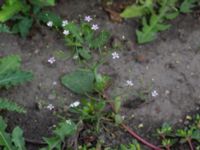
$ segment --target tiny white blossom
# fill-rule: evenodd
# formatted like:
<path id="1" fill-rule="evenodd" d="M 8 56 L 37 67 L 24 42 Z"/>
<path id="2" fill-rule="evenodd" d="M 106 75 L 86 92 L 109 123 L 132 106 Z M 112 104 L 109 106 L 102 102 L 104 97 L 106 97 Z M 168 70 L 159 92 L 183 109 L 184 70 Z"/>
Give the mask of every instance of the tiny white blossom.
<path id="1" fill-rule="evenodd" d="M 64 27 L 68 24 L 68 20 L 63 20 L 62 23 L 62 27 Z"/>
<path id="2" fill-rule="evenodd" d="M 71 121 L 72 120 L 66 120 L 66 123 L 70 125 L 72 124 Z"/>
<path id="3" fill-rule="evenodd" d="M 47 107 L 47 109 L 51 110 L 50 111 L 54 109 L 55 107 L 51 104 L 50 103 Z"/>
<path id="4" fill-rule="evenodd" d="M 47 24 L 47 26 L 52 27 L 53 26 L 53 22 L 52 21 L 48 21 Z"/>
<path id="5" fill-rule="evenodd" d="M 48 59 L 48 61 L 51 65 L 52 64 L 56 61 L 55 58 L 56 57 L 52 57 Z"/>
<path id="6" fill-rule="evenodd" d="M 122 39 L 125 40 L 125 36 L 123 34 Z"/>
<path id="7" fill-rule="evenodd" d="M 68 30 L 64 30 L 63 33 L 65 35 L 69 35 L 69 31 Z"/>
<path id="8" fill-rule="evenodd" d="M 112 54 L 112 58 L 115 59 L 119 59 L 119 54 L 117 52 L 113 52 Z"/>
<path id="9" fill-rule="evenodd" d="M 56 81 L 52 81 L 54 82 L 52 83 L 54 86 L 58 84 L 57 83 Z"/>
<path id="10" fill-rule="evenodd" d="M 70 107 L 76 107 L 80 105 L 80 102 L 78 101 L 73 102 L 75 103 L 70 104 L 69 108 Z"/>
<path id="11" fill-rule="evenodd" d="M 126 86 L 133 86 L 134 85 L 132 81 L 131 80 L 127 80 L 126 82 Z"/>
<path id="12" fill-rule="evenodd" d="M 99 28 L 99 26 L 97 24 L 93 24 L 91 29 L 94 30 L 98 30 Z"/>
<path id="13" fill-rule="evenodd" d="M 138 126 L 138 128 L 143 128 L 144 127 L 143 123 L 140 123 Z"/>
<path id="14" fill-rule="evenodd" d="M 92 21 L 92 20 L 91 16 L 85 16 L 84 20 L 88 22 Z"/>
<path id="15" fill-rule="evenodd" d="M 153 90 L 151 94 L 153 96 L 151 97 L 155 97 L 158 96 L 158 92 L 155 90 Z"/>

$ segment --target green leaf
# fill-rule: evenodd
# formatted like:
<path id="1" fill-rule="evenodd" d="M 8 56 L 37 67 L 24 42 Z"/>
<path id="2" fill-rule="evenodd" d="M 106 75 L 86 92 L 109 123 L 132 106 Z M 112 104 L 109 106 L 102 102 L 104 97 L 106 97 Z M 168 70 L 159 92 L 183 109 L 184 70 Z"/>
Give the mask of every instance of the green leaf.
<path id="1" fill-rule="evenodd" d="M 5 24 L 1 24 L 0 22 L 0 32 L 10 33 L 11 32 L 9 27 Z"/>
<path id="2" fill-rule="evenodd" d="M 47 6 L 54 6 L 55 4 L 55 0 L 30 0 L 31 3 L 38 6 L 42 7 Z"/>
<path id="3" fill-rule="evenodd" d="M 94 79 L 95 81 L 94 73 L 92 71 L 86 70 L 77 70 L 73 72 L 66 75 L 61 78 L 61 80 L 62 84 L 68 88 L 72 91 L 79 94 L 84 94 L 93 92 L 94 86 Z"/>
<path id="4" fill-rule="evenodd" d="M 46 148 L 39 149 L 42 150 L 51 150 L 55 149 L 60 150 L 61 148 L 61 144 L 62 142 L 59 137 L 52 137 L 48 138 L 43 138 L 44 140 L 48 145 Z"/>
<path id="5" fill-rule="evenodd" d="M 76 134 L 76 129 L 77 129 L 76 125 L 70 120 L 66 120 L 68 121 L 61 122 L 57 125 L 59 126 L 54 130 L 54 134 L 58 136 L 59 136 L 59 138 L 63 141 L 65 137 L 67 137 L 73 135 L 75 132 Z"/>
<path id="6" fill-rule="evenodd" d="M 181 4 L 180 8 L 180 12 L 184 13 L 188 13 L 192 12 L 192 8 L 194 7 L 196 2 L 198 2 L 198 0 L 184 0 Z"/>
<path id="7" fill-rule="evenodd" d="M 120 15 L 121 17 L 126 18 L 140 17 L 144 15 L 145 13 L 146 15 L 146 10 L 143 6 L 133 5 L 132 6 L 128 6 Z"/>
<path id="8" fill-rule="evenodd" d="M 0 76 L 0 88 L 2 87 L 9 88 L 9 87 L 17 85 L 27 81 L 30 81 L 33 77 L 32 73 L 23 71 L 16 71 L 14 72 L 10 71 L 5 74 L 1 75 Z"/>
<path id="9" fill-rule="evenodd" d="M 17 55 L 11 55 L 9 56 L 5 56 L 7 57 L 0 58 L 0 75 L 7 73 L 9 71 L 15 71 L 19 69 L 20 67 L 21 60 L 19 56 Z"/>
<path id="10" fill-rule="evenodd" d="M 12 17 L 19 12 L 24 9 L 25 5 L 24 4 L 21 0 L 12 0 L 12 2 L 6 1 L 2 7 L 2 9 L 0 11 L 0 22 L 4 22 L 8 20 Z"/>
<path id="11" fill-rule="evenodd" d="M 48 21 L 52 21 L 54 26 L 59 27 L 61 27 L 62 23 L 62 20 L 59 15 L 55 14 L 54 12 L 46 11 L 41 11 L 41 12 L 37 14 L 37 18 L 38 20 L 44 22 L 42 23 L 47 23 Z"/>
<path id="12" fill-rule="evenodd" d="M 17 148 L 17 150 L 25 150 L 25 142 L 23 136 L 23 132 L 21 128 L 17 127 L 15 127 L 12 133 L 12 140 L 14 144 Z"/>
<path id="13" fill-rule="evenodd" d="M 24 108 L 13 102 L 9 101 L 9 100 L 4 98 L 0 98 L 0 110 L 4 110 L 13 111 L 20 113 L 25 113 L 26 111 Z"/>
<path id="14" fill-rule="evenodd" d="M 81 48 L 77 50 L 79 54 L 83 59 L 87 60 L 91 59 L 91 55 L 89 50 L 82 48 Z"/>
<path id="15" fill-rule="evenodd" d="M 104 45 L 105 47 L 105 45 L 108 41 L 109 37 L 110 39 L 110 34 L 108 32 L 104 31 L 103 31 L 99 33 L 100 34 L 93 38 L 95 39 L 92 41 L 91 40 L 90 47 L 95 49 L 100 48 L 102 48 Z"/>
<path id="16" fill-rule="evenodd" d="M 102 75 L 97 73 L 95 76 L 95 90 L 98 92 L 102 92 L 107 86 L 110 79 L 110 77 L 105 75 Z"/>
<path id="17" fill-rule="evenodd" d="M 10 134 L 6 133 L 5 131 L 7 127 L 7 125 L 4 121 L 2 117 L 0 115 L 0 146 L 3 146 L 4 148 L 4 150 L 15 150 L 15 149 L 12 144 Z"/>
<path id="18" fill-rule="evenodd" d="M 23 17 L 13 26 L 12 30 L 14 34 L 15 33 L 20 33 L 21 37 L 24 38 L 29 34 L 30 29 L 32 26 L 33 20 L 31 18 Z"/>

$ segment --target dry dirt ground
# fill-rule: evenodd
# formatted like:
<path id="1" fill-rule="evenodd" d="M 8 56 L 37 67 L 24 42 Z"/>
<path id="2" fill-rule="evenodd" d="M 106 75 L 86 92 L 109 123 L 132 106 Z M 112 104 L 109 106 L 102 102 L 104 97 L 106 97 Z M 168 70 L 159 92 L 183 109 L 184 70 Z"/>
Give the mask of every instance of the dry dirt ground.
<path id="1" fill-rule="evenodd" d="M 74 20 L 85 15 L 96 16 L 95 22 L 99 24 L 101 28 L 111 31 L 113 40 L 112 43 L 119 46 L 114 50 L 110 51 L 106 57 L 107 63 L 102 67 L 102 71 L 110 74 L 113 78 L 113 83 L 108 91 L 112 97 L 118 95 L 122 96 L 124 103 L 121 112 L 129 126 L 135 129 L 140 135 L 150 139 L 153 143 L 157 143 L 155 138 L 149 137 L 149 131 L 154 132 L 156 127 L 160 125 L 164 122 L 168 122 L 174 124 L 183 124 L 185 115 L 199 112 L 200 96 L 200 21 L 191 14 L 185 15 L 181 15 L 175 20 L 171 22 L 173 28 L 160 34 L 158 39 L 148 44 L 142 45 L 135 44 L 135 31 L 138 25 L 134 20 L 125 20 L 122 24 L 113 23 L 109 20 L 107 14 L 103 11 L 99 2 L 91 0 L 70 0 L 68 1 L 61 1 L 54 10 L 65 19 Z M 47 27 L 33 29 L 33 33 L 28 39 L 22 39 L 15 35 L 4 34 L 0 34 L 0 56 L 11 54 L 19 54 L 22 58 L 23 68 L 30 70 L 34 73 L 34 79 L 29 83 L 13 88 L 8 91 L 1 91 L 0 96 L 4 96 L 9 98 L 24 106 L 29 112 L 25 115 L 14 114 L 12 113 L 6 114 L 11 128 L 15 125 L 18 125 L 24 129 L 25 137 L 34 140 L 41 140 L 41 138 L 50 134 L 52 127 L 56 122 L 56 116 L 46 108 L 40 109 L 40 105 L 45 105 L 51 104 L 55 105 L 56 109 L 62 109 L 64 105 L 68 106 L 72 102 L 79 99 L 80 97 L 72 93 L 60 84 L 60 77 L 64 74 L 76 69 L 78 66 L 73 59 L 65 59 L 57 58 L 56 64 L 50 65 L 47 61 L 50 56 L 57 56 L 60 51 L 65 53 L 66 57 L 70 56 L 70 49 L 66 47 L 61 34 L 51 30 Z M 126 133 L 119 133 L 115 138 L 115 140 L 109 139 L 113 145 L 132 140 Z M 120 54 L 120 59 L 112 59 L 111 52 L 116 51 Z M 126 80 L 133 80 L 134 86 L 130 87 L 126 87 Z M 155 97 L 151 96 L 154 89 L 159 95 Z M 144 128 L 137 129 L 139 123 L 143 123 Z M 121 38 L 125 35 L 125 40 Z M 32 147 L 31 149 L 38 149 Z M 143 101 L 141 96 L 144 97 Z"/>

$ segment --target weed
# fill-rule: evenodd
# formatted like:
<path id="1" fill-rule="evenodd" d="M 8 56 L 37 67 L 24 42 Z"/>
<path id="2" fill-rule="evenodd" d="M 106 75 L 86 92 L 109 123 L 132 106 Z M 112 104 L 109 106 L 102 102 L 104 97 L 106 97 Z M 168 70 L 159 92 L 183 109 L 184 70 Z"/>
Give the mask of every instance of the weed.
<path id="1" fill-rule="evenodd" d="M 177 6 L 179 2 L 178 0 L 161 0 L 157 1 L 149 0 L 139 0 L 138 3 L 134 4 L 133 5 L 126 8 L 121 14 L 121 16 L 125 18 L 138 17 L 142 18 L 141 21 L 142 26 L 141 29 L 137 30 L 136 31 L 137 38 L 137 42 L 141 44 L 149 42 L 155 40 L 157 36 L 157 32 L 164 31 L 170 28 L 170 25 L 166 23 L 167 20 L 171 20 L 177 17 L 180 12 L 183 13 L 187 13 L 191 12 L 193 7 L 196 5 L 198 0 L 186 0 L 182 1 L 180 6 L 178 8 Z"/>
<path id="2" fill-rule="evenodd" d="M 71 47 L 74 51 L 74 58 L 80 58 L 86 60 L 92 59 L 91 58 L 91 52 L 98 49 L 100 52 L 107 43 L 109 38 L 110 37 L 108 32 L 104 31 L 96 32 L 98 31 L 95 31 L 99 29 L 98 25 L 94 24 L 91 26 L 89 23 L 85 22 L 81 22 L 80 25 L 79 25 L 74 22 L 70 22 L 66 24 L 65 24 L 63 28 L 64 32 L 63 33 L 65 36 L 66 44 Z"/>

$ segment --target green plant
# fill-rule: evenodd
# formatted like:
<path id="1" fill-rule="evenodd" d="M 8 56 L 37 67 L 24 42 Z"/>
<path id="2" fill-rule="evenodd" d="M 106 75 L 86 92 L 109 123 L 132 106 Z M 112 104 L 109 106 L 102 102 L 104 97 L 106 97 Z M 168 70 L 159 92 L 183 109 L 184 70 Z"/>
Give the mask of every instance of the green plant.
<path id="1" fill-rule="evenodd" d="M 20 33 L 20 34 L 23 38 L 27 36 L 34 22 L 43 22 L 45 23 L 51 20 L 56 23 L 54 24 L 60 26 L 61 26 L 61 19 L 55 14 L 51 12 L 45 11 L 42 8 L 46 6 L 51 6 L 55 5 L 55 0 L 28 0 L 30 1 L 22 0 L 5 0 L 4 4 L 3 5 L 0 10 L 0 22 L 3 23 L 7 22 L 8 21 L 12 22 L 10 29 L 11 30 L 5 30 L 8 31 L 11 33 Z M 58 21 L 59 19 L 59 23 L 58 25 Z"/>
<path id="2" fill-rule="evenodd" d="M 10 55 L 12 56 L 8 56 L 1 58 L 0 59 L 0 88 L 5 88 L 7 89 L 11 87 L 25 82 L 31 80 L 33 76 L 32 73 L 24 71 L 22 71 L 20 67 L 21 65 L 21 60 L 19 56 L 17 55 Z M 4 110 L 3 109 L 11 111 L 22 112 L 24 113 L 26 111 L 20 106 L 19 106 L 13 102 L 11 102 L 8 100 L 4 98 L 0 98 L 0 110 Z"/>
<path id="3" fill-rule="evenodd" d="M 171 20 L 177 17 L 179 13 L 180 12 L 184 13 L 188 13 L 192 11 L 192 8 L 196 5 L 198 0 L 187 0 L 181 1 L 181 3 L 179 7 L 177 7 L 177 6 L 179 2 L 178 0 L 155 0 L 157 1 L 151 0 L 139 0 L 138 3 L 134 4 L 133 5 L 126 8 L 121 14 L 122 17 L 127 18 L 136 17 L 140 17 L 142 21 L 141 20 L 142 27 L 138 30 L 136 30 L 137 42 L 141 44 L 149 42 L 155 40 L 159 31 L 164 31 L 170 28 L 170 24 L 165 23 L 167 20 Z"/>
<path id="4" fill-rule="evenodd" d="M 92 27 L 89 23 L 81 22 L 79 26 L 77 23 L 71 22 L 70 22 L 63 27 L 64 30 L 69 32 L 69 34 L 65 35 L 66 44 L 74 49 L 74 58 L 79 58 L 83 59 L 88 60 L 91 58 L 91 54 L 92 50 L 102 50 L 108 41 L 109 37 L 110 37 L 108 32 L 104 31 L 101 31 L 98 33 L 93 30 L 92 31 Z"/>
<path id="5" fill-rule="evenodd" d="M 5 150 L 25 150 L 25 142 L 23 136 L 23 132 L 21 128 L 17 127 L 14 128 L 11 134 L 7 132 L 6 131 L 7 125 L 6 123 L 0 115 L 0 148 L 3 148 Z"/>
<path id="6" fill-rule="evenodd" d="M 86 94 L 95 92 L 95 91 L 99 93 L 103 91 L 108 85 L 108 81 L 110 80 L 109 76 L 98 73 L 98 69 L 99 65 L 95 65 L 92 69 L 79 69 L 75 71 L 63 76 L 61 79 L 62 84 L 68 88 L 72 91 L 78 94 L 82 94 L 84 95 Z"/>
<path id="7" fill-rule="evenodd" d="M 24 71 L 22 71 L 20 67 L 21 67 L 21 60 L 19 56 L 17 55 L 11 55 L 9 56 L 5 56 L 7 57 L 0 58 L 0 88 L 5 88 L 7 89 L 11 87 L 12 86 L 14 86 L 30 80 L 31 80 L 33 76 L 32 73 Z"/>
<path id="8" fill-rule="evenodd" d="M 106 104 L 106 102 L 104 100 L 100 99 L 99 100 L 95 98 L 86 99 L 82 99 L 81 101 L 81 105 L 77 107 L 74 107 L 70 108 L 70 111 L 75 114 L 78 118 L 78 120 L 82 120 L 84 122 L 82 123 L 89 124 L 87 123 L 94 125 L 96 127 L 96 131 L 99 131 L 100 127 L 100 122 L 105 115 L 104 111 Z"/>
<path id="9" fill-rule="evenodd" d="M 77 127 L 75 123 L 70 120 L 64 120 L 66 121 L 61 121 L 56 127 L 53 131 L 54 135 L 52 137 L 48 138 L 44 138 L 45 143 L 46 141 L 47 147 L 42 148 L 39 150 L 61 150 L 67 147 L 64 146 L 65 140 L 66 138 L 75 134 L 77 129 Z"/>
<path id="10" fill-rule="evenodd" d="M 170 150 L 171 146 L 176 142 L 172 139 L 168 138 L 168 136 L 172 135 L 172 128 L 169 124 L 165 123 L 164 123 L 160 129 L 157 129 L 157 132 L 159 136 L 161 139 L 162 145 L 168 150 Z"/>
<path id="11" fill-rule="evenodd" d="M 120 146 L 120 150 L 141 150 L 141 148 L 139 144 L 135 139 L 131 144 L 127 145 L 121 144 Z"/>

